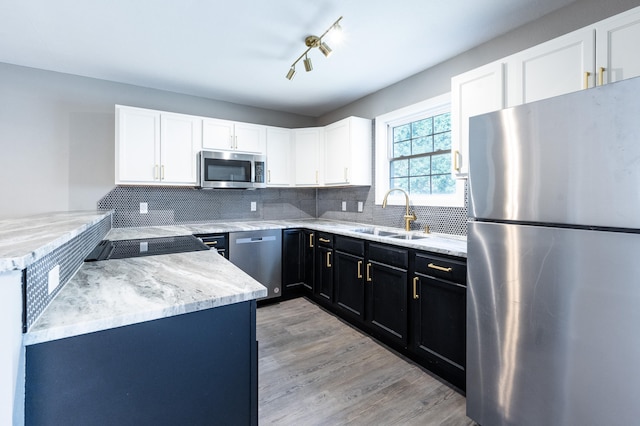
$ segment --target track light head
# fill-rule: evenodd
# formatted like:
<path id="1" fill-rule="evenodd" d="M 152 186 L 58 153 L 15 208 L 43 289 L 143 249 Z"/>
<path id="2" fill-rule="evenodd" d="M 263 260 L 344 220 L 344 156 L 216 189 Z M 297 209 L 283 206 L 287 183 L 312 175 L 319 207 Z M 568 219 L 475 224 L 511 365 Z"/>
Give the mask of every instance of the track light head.
<path id="1" fill-rule="evenodd" d="M 321 42 L 318 47 L 325 57 L 329 57 L 331 55 L 332 51 L 332 50 L 325 42 Z"/>
<path id="2" fill-rule="evenodd" d="M 312 63 L 310 58 L 308 58 L 305 54 L 305 58 L 303 61 L 305 69 L 308 72 L 312 71 L 313 68 Z"/>
<path id="3" fill-rule="evenodd" d="M 294 66 L 292 66 L 286 75 L 286 78 L 289 80 L 291 80 L 294 76 L 296 72 Z"/>

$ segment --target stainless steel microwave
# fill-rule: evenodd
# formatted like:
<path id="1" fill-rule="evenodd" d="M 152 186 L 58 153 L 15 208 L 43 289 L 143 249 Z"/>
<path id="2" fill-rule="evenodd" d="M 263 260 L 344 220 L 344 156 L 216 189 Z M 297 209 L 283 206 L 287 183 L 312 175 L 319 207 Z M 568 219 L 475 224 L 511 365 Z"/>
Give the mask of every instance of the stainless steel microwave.
<path id="1" fill-rule="evenodd" d="M 249 189 L 266 188 L 265 171 L 266 155 L 243 154 L 234 152 L 216 151 L 209 151 L 203 150 L 198 154 L 199 186 L 202 188 L 232 188 Z"/>

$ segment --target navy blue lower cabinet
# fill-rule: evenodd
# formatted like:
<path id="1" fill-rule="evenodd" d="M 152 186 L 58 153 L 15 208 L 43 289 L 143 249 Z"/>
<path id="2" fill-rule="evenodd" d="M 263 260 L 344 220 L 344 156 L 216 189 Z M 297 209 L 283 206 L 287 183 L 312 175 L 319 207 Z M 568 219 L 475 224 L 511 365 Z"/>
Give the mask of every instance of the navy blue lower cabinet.
<path id="1" fill-rule="evenodd" d="M 34 345 L 26 347 L 26 384 L 25 425 L 257 425 L 257 356 L 255 300 L 239 303 Z"/>

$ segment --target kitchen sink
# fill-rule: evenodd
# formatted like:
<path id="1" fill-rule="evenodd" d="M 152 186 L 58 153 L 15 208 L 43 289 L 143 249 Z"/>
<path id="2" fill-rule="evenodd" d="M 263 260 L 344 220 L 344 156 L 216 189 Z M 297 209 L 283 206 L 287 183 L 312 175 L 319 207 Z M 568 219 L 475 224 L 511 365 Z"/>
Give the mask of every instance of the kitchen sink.
<path id="1" fill-rule="evenodd" d="M 366 234 L 381 236 L 400 236 L 400 235 L 394 232 L 392 232 L 380 230 L 376 228 L 363 228 L 359 229 L 355 229 L 352 231 L 356 232 Z"/>
<path id="2" fill-rule="evenodd" d="M 416 240 L 428 238 L 428 236 L 419 235 L 413 234 L 398 234 L 389 236 L 390 238 L 399 239 L 412 240 Z"/>

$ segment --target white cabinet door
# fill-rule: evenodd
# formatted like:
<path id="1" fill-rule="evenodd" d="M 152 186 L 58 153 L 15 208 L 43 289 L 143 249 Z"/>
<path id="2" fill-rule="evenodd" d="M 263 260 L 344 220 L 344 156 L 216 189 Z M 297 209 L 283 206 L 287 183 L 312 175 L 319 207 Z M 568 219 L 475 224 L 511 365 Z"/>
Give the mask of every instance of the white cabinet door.
<path id="1" fill-rule="evenodd" d="M 266 136 L 267 186 L 289 186 L 291 183 L 291 175 L 292 165 L 290 161 L 291 155 L 291 130 L 282 128 L 268 127 L 266 130 Z"/>
<path id="2" fill-rule="evenodd" d="M 203 121 L 202 128 L 202 144 L 204 149 L 248 152 L 255 153 L 264 154 L 266 149 L 266 127 L 254 124 L 235 122 L 226 120 L 205 118 Z"/>
<path id="3" fill-rule="evenodd" d="M 634 77 L 640 76 L 640 56 L 638 52 L 640 40 L 640 7 L 613 17 L 596 24 L 596 71 L 598 78 L 598 85 L 614 82 Z"/>
<path id="4" fill-rule="evenodd" d="M 161 165 L 160 178 L 163 183 L 170 184 L 196 185 L 197 181 L 196 156 L 200 148 L 202 122 L 201 118 L 180 114 L 161 113 Z"/>
<path id="5" fill-rule="evenodd" d="M 469 119 L 473 116 L 498 110 L 504 107 L 504 70 L 502 61 L 497 61 L 478 68 L 452 78 L 451 119 L 452 129 L 451 133 L 452 141 L 452 172 L 456 178 L 465 178 L 468 174 Z"/>
<path id="6" fill-rule="evenodd" d="M 315 186 L 322 184 L 323 178 L 320 173 L 321 168 L 320 159 L 320 153 L 322 152 L 321 139 L 323 132 L 321 128 L 306 128 L 302 129 L 293 129 L 293 133 L 295 165 L 295 185 L 306 186 L 310 185 Z"/>
<path id="7" fill-rule="evenodd" d="M 218 119 L 211 119 L 207 118 L 202 120 L 202 145 L 204 149 L 221 150 L 233 150 L 235 145 L 234 132 L 234 123 L 230 121 Z"/>
<path id="8" fill-rule="evenodd" d="M 372 140 L 371 135 L 371 120 L 357 117 L 349 117 L 324 127 L 325 136 L 324 157 L 325 166 L 324 185 L 371 185 L 372 178 L 371 163 Z"/>
<path id="9" fill-rule="evenodd" d="M 115 184 L 140 184 L 158 182 L 160 177 L 160 112 L 138 108 L 128 107 L 116 105 L 116 135 L 115 158 Z"/>
<path id="10" fill-rule="evenodd" d="M 506 59 L 508 80 L 507 89 L 507 106 L 509 107 L 552 97 L 592 87 L 594 83 L 595 37 L 593 28 L 584 28 L 557 38 L 510 56 Z"/>
<path id="11" fill-rule="evenodd" d="M 240 151 L 264 154 L 266 150 L 266 127 L 260 125 L 245 123 L 234 123 L 234 132 L 235 144 L 234 149 Z"/>

